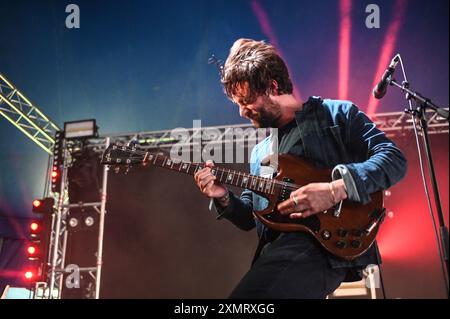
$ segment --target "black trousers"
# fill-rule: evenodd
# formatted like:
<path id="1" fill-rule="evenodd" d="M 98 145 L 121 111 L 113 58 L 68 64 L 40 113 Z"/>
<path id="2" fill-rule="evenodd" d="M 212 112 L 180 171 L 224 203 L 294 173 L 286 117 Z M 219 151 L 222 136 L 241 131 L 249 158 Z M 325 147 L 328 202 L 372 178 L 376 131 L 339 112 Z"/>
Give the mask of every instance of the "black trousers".
<path id="1" fill-rule="evenodd" d="M 277 299 L 323 299 L 337 289 L 347 274 L 348 268 L 330 268 L 325 250 L 308 233 L 295 233 L 283 233 L 274 241 L 264 246 L 259 257 L 232 292 L 229 298 L 234 299 L 252 298 Z"/>

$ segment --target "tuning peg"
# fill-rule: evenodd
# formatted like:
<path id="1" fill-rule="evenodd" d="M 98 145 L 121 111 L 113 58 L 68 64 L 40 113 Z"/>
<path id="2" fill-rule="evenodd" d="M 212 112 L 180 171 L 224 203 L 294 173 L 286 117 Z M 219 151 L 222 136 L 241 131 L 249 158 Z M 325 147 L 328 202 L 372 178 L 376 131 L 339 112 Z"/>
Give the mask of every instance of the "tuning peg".
<path id="1" fill-rule="evenodd" d="M 127 175 L 131 168 L 131 166 L 127 166 L 125 171 L 124 174 Z"/>
<path id="2" fill-rule="evenodd" d="M 120 171 L 120 166 L 115 166 L 114 169 L 114 171 L 117 175 Z"/>

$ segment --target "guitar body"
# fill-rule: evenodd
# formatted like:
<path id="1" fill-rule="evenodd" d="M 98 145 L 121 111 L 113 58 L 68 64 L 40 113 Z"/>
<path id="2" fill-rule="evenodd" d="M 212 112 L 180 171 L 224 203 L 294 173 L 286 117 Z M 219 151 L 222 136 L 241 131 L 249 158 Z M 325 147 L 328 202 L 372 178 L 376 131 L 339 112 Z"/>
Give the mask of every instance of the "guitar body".
<path id="1" fill-rule="evenodd" d="M 342 206 L 338 214 L 337 207 L 318 213 L 306 218 L 292 219 L 277 212 L 276 208 L 277 204 L 289 198 L 290 191 L 279 190 L 273 194 L 266 194 L 255 192 L 269 200 L 269 206 L 261 211 L 254 211 L 254 215 L 266 226 L 276 231 L 285 232 L 304 231 L 314 236 L 323 247 L 332 254 L 348 260 L 354 259 L 364 253 L 373 243 L 384 216 L 382 191 L 371 194 L 371 201 L 365 205 L 347 200 L 343 201 Z M 310 183 L 331 182 L 331 169 L 319 169 L 313 166 L 306 161 L 289 154 L 280 154 L 278 158 L 278 173 L 274 179 L 280 181 L 303 186 Z"/>

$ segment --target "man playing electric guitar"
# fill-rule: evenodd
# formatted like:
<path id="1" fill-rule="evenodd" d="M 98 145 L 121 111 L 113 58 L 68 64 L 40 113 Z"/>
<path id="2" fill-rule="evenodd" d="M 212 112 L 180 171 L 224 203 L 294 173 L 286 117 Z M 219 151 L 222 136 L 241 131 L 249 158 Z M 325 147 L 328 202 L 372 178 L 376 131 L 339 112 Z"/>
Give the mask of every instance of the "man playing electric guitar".
<path id="1" fill-rule="evenodd" d="M 287 199 L 278 204 L 276 213 L 294 220 L 305 220 L 334 207 L 343 200 L 365 204 L 371 201 L 371 194 L 388 188 L 402 179 L 406 173 L 407 165 L 406 159 L 394 143 L 385 136 L 366 115 L 350 102 L 311 97 L 305 102 L 293 95 L 293 89 L 286 65 L 272 45 L 259 41 L 239 39 L 234 44 L 225 63 L 222 75 L 222 81 L 226 94 L 239 108 L 240 116 L 248 118 L 256 128 L 278 128 L 278 154 L 287 153 L 306 160 L 318 167 L 332 169 L 328 182 L 312 182 L 292 191 Z M 220 217 L 228 219 L 239 228 L 246 230 L 257 228 L 259 243 L 253 264 L 231 294 L 229 298 L 324 298 L 331 293 L 344 281 L 360 280 L 359 273 L 369 264 L 380 264 L 375 241 L 364 253 L 353 259 L 342 259 L 328 252 L 307 232 L 296 231 L 292 232 L 275 231 L 253 216 L 253 211 L 262 210 L 268 202 L 252 190 L 245 189 L 239 198 L 226 188 L 211 171 L 213 164 L 208 162 L 206 166 L 195 174 L 195 181 L 203 194 L 214 200 L 214 205 Z M 261 175 L 261 162 L 271 151 L 272 140 L 268 138 L 257 145 L 252 151 L 251 175 Z"/>

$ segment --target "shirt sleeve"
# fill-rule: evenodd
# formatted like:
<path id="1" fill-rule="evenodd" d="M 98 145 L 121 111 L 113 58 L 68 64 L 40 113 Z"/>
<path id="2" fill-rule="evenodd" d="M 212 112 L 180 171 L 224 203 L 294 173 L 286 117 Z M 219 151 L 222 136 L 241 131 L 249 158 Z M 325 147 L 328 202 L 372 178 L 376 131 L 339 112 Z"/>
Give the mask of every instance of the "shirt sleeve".
<path id="1" fill-rule="evenodd" d="M 349 108 L 346 118 L 347 124 L 346 128 L 347 144 L 347 149 L 355 150 L 359 154 L 366 154 L 368 159 L 362 162 L 337 165 L 332 172 L 332 180 L 343 178 L 349 200 L 360 202 L 365 204 L 370 201 L 370 194 L 380 190 L 386 189 L 398 182 L 405 176 L 407 169 L 407 160 L 398 147 L 381 131 L 377 127 L 367 116 L 354 105 Z"/>
<path id="2" fill-rule="evenodd" d="M 224 218 L 230 221 L 239 228 L 245 230 L 252 230 L 256 225 L 253 213 L 253 201 L 254 193 L 248 189 L 244 189 L 239 198 L 229 190 L 230 201 L 228 206 L 224 208 L 217 202 L 211 198 L 209 209 L 217 213 L 217 219 L 221 219 Z M 253 175 L 258 175 L 258 168 L 260 164 L 258 152 L 259 147 L 257 145 L 252 149 L 250 163 L 250 170 Z"/>
<path id="3" fill-rule="evenodd" d="M 210 210 L 211 210 L 217 213 L 217 219 L 221 219 L 224 218 L 230 221 L 239 228 L 243 230 L 252 230 L 255 226 L 255 221 L 252 213 L 253 209 L 252 199 L 253 195 L 252 191 L 245 189 L 239 198 L 230 191 L 229 192 L 230 200 L 229 205 L 225 208 L 221 207 L 215 200 L 211 199 L 210 206 Z"/>

